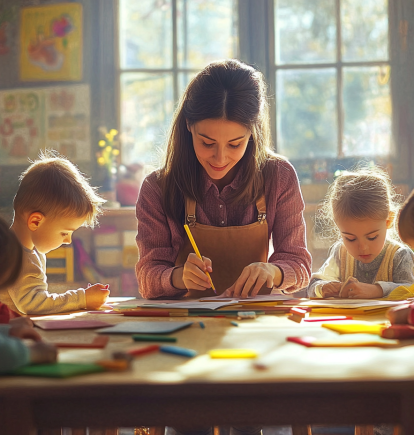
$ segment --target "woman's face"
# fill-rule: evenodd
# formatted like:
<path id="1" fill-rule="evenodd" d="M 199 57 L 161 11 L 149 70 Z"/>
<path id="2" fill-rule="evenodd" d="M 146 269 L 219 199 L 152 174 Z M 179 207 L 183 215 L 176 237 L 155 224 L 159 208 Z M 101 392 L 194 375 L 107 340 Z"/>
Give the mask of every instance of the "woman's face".
<path id="1" fill-rule="evenodd" d="M 249 129 L 242 125 L 234 122 L 223 119 L 207 119 L 198 122 L 188 128 L 192 135 L 194 150 L 198 160 L 214 183 L 224 179 L 230 182 L 234 176 L 236 164 L 241 160 L 245 153 L 251 133 Z"/>

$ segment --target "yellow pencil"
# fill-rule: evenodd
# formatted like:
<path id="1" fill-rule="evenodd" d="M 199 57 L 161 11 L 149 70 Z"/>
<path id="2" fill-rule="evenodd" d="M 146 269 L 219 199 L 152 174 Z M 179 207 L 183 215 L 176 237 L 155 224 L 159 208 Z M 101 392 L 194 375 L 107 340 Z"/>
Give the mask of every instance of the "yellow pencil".
<path id="1" fill-rule="evenodd" d="M 188 236 L 192 246 L 197 256 L 202 260 L 202 257 L 200 253 L 193 237 L 189 228 L 187 224 L 185 224 L 184 227 L 186 232 Z M 207 270 L 205 272 L 208 277 L 210 281 L 211 287 L 214 291 L 216 294 L 216 290 L 213 283 L 210 275 Z"/>

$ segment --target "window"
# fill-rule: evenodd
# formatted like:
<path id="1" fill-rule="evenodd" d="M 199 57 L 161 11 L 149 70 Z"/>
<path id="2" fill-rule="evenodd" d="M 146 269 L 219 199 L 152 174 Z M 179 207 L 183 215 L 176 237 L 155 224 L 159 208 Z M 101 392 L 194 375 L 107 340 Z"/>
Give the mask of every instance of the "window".
<path id="1" fill-rule="evenodd" d="M 119 64 L 120 128 L 123 135 L 122 159 L 124 163 L 140 162 L 146 164 L 156 164 L 159 160 L 176 103 L 191 78 L 209 62 L 218 59 L 238 56 L 238 39 L 237 0 L 119 0 Z"/>
<path id="2" fill-rule="evenodd" d="M 367 156 L 379 157 L 391 154 L 391 104 L 389 80 L 390 68 L 388 45 L 388 0 L 275 0 L 274 14 L 275 32 L 274 75 L 276 82 L 276 128 L 278 152 L 292 159 L 322 159 Z"/>

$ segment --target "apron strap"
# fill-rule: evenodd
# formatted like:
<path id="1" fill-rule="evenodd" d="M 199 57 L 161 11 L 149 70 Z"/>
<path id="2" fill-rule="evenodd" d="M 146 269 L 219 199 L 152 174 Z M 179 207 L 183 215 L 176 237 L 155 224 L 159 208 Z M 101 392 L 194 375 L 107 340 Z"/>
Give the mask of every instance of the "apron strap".
<path id="1" fill-rule="evenodd" d="M 194 199 L 186 197 L 185 202 L 185 223 L 189 225 L 191 227 L 195 225 L 196 220 L 196 216 L 195 212 L 196 208 L 196 202 Z"/>
<path id="2" fill-rule="evenodd" d="M 266 203 L 264 193 L 261 197 L 256 200 L 256 205 L 258 212 L 258 220 L 261 224 L 266 218 Z"/>
<path id="3" fill-rule="evenodd" d="M 185 201 L 185 222 L 190 226 L 194 226 L 196 221 L 196 200 L 187 197 Z M 258 212 L 258 220 L 261 224 L 266 218 L 266 205 L 265 196 L 263 195 L 256 200 L 256 205 Z"/>

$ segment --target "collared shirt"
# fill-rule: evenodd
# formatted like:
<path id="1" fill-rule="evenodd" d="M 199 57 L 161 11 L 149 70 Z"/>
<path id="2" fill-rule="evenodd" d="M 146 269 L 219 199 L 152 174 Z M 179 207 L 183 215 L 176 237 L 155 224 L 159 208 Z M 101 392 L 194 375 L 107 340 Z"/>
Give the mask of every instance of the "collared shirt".
<path id="1" fill-rule="evenodd" d="M 282 159 L 269 161 L 268 175 L 265 181 L 266 217 L 269 231 L 268 236 L 273 242 L 273 251 L 268 261 L 282 269 L 283 280 L 279 288 L 285 292 L 290 293 L 307 286 L 311 271 L 311 257 L 306 247 L 305 226 L 303 215 L 304 205 L 296 172 L 290 163 Z M 136 214 L 138 221 L 137 243 L 139 252 L 139 260 L 136 266 L 136 271 L 140 294 L 145 298 L 170 298 L 183 296 L 187 290 L 177 289 L 172 285 L 171 278 L 177 256 L 185 241 L 185 232 L 183 226 L 178 224 L 165 214 L 162 205 L 162 193 L 157 181 L 157 173 L 153 172 L 143 182 L 136 207 Z M 255 202 L 247 205 L 230 203 L 229 198 L 230 193 L 239 187 L 243 176 L 243 170 L 239 170 L 232 182 L 220 191 L 203 169 L 203 201 L 196 205 L 197 222 L 218 227 L 231 226 L 243 226 L 257 222 L 258 213 Z"/>

